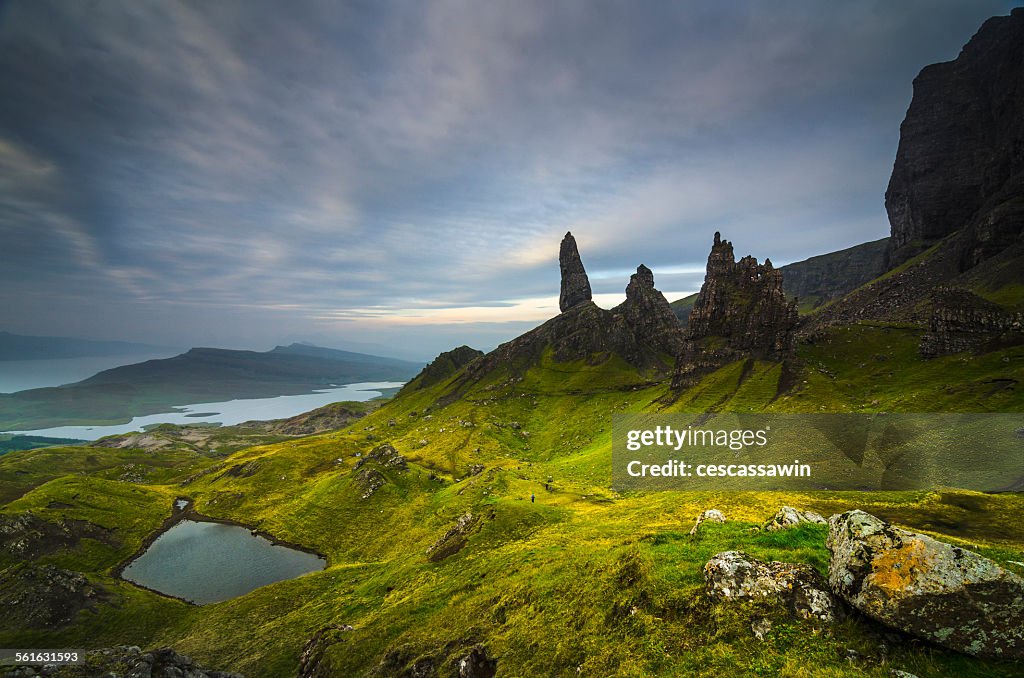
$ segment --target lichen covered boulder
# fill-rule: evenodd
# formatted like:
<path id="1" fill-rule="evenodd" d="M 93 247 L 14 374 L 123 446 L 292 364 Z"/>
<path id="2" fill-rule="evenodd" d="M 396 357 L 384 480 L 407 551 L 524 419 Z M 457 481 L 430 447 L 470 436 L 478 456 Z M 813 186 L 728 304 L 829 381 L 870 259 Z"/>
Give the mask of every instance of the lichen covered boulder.
<path id="1" fill-rule="evenodd" d="M 1024 658 L 1024 580 L 990 560 L 970 551 L 896 527 L 863 511 L 855 510 L 830 517 L 827 544 L 831 554 L 829 582 L 834 592 L 864 614 L 897 629 L 967 654 L 992 658 Z"/>
<path id="2" fill-rule="evenodd" d="M 819 573 L 808 565 L 777 562 L 764 562 L 753 558 L 740 551 L 729 551 L 716 554 L 704 567 L 704 576 L 708 594 L 714 599 L 766 599 L 775 598 L 783 602 L 796 617 L 833 623 L 845 615 L 842 605 L 828 589 Z"/>

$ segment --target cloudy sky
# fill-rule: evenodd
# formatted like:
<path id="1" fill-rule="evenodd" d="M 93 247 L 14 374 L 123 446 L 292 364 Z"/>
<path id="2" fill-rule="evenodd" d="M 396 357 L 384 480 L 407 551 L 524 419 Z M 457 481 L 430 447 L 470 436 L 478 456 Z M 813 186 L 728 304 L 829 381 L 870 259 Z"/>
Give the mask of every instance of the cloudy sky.
<path id="1" fill-rule="evenodd" d="M 985 19 L 1020 3 L 984 0 L 652 2 L 499 1 L 495 2 L 218 2 L 27 0 L 0 4 L 0 331 L 259 349 L 298 339 L 425 358 L 461 342 L 487 349 L 557 313 L 559 239 L 568 229 L 575 233 L 599 303 L 616 304 L 637 263 L 647 264 L 670 301 L 697 290 L 714 230 L 734 241 L 738 252 L 782 264 L 888 235 L 883 198 L 914 76 L 927 63 L 952 59 Z"/>

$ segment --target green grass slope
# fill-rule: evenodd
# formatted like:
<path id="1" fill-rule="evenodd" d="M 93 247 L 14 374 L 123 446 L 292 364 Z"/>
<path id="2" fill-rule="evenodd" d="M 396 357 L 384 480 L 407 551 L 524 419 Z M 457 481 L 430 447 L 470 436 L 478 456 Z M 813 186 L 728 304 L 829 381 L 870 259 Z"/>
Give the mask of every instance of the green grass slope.
<path id="1" fill-rule="evenodd" d="M 252 676 L 295 676 L 303 647 L 322 628 L 351 624 L 353 631 L 327 630 L 320 645 L 324 675 L 410 675 L 415 665 L 447 676 L 470 647 L 481 642 L 498 661 L 498 675 L 775 675 L 886 676 L 892 666 L 923 676 L 1024 675 L 1020 664 L 981 661 L 893 636 L 859 616 L 827 628 L 794 619 L 773 604 L 713 604 L 704 596 L 701 569 L 711 554 L 739 547 L 760 558 L 807 563 L 824 572 L 828 557 L 822 528 L 811 526 L 775 535 L 749 531 L 785 504 L 829 514 L 855 507 L 976 550 L 1016 571 L 1024 549 L 1024 497 L 959 491 L 879 493 L 706 492 L 616 493 L 610 489 L 611 413 L 665 409 L 667 388 L 614 358 L 595 364 L 561 364 L 547 355 L 527 370 L 495 371 L 452 400 L 446 398 L 459 375 L 403 395 L 340 431 L 247 448 L 220 459 L 180 451 L 171 456 L 117 449 L 57 448 L 9 453 L 0 459 L 0 517 L 32 514 L 53 522 L 76 519 L 117 531 L 116 544 L 91 539 L 29 560 L 79 571 L 110 594 L 66 627 L 40 630 L 0 619 L 0 643 L 5 646 L 98 647 L 116 644 L 170 645 L 210 667 L 232 668 Z M 1023 354 L 1007 351 L 967 362 L 957 357 L 926 362 L 916 358 L 914 329 L 865 324 L 841 329 L 800 350 L 804 365 L 792 390 L 780 389 L 781 365 L 738 362 L 720 369 L 666 407 L 678 411 L 845 411 L 947 409 L 1021 411 L 1023 403 L 1015 389 L 991 390 L 990 380 L 1007 373 L 1019 376 Z M 112 574 L 171 513 L 172 500 L 187 495 L 205 515 L 241 522 L 326 555 L 327 569 L 263 588 L 229 601 L 197 608 L 118 581 Z M 442 560 L 428 558 L 430 548 L 467 512 L 472 516 L 462 548 Z M 409 460 L 405 471 L 362 458 L 387 441 Z M 731 521 L 687 535 L 697 513 L 712 506 L 723 510 Z M 369 497 L 359 471 L 377 470 L 387 481 Z M 755 641 L 749 626 L 756 616 L 773 621 L 766 641 Z M 0 550 L 0 567 L 7 577 L 27 559 Z"/>

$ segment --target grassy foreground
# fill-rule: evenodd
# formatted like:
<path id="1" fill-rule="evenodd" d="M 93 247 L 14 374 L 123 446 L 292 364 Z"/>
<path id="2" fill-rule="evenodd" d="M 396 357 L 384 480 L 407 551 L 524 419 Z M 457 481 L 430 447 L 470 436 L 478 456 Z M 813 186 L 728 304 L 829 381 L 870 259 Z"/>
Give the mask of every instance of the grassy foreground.
<path id="1" fill-rule="evenodd" d="M 523 374 L 493 373 L 447 406 L 438 404 L 451 382 L 409 392 L 342 431 L 243 449 L 221 458 L 185 451 L 170 454 L 94 448 L 57 448 L 12 452 L 0 458 L 0 514 L 87 521 L 116 531 L 116 544 L 90 539 L 32 559 L 84 573 L 111 594 L 61 629 L 34 629 L 10 614 L 0 621 L 0 645 L 10 647 L 172 646 L 207 666 L 258 676 L 295 676 L 304 645 L 317 631 L 336 624 L 354 628 L 324 633 L 323 666 L 333 675 L 395 675 L 429 663 L 442 675 L 450 675 L 458 658 L 479 642 L 498 660 L 498 675 L 762 675 L 887 676 L 892 667 L 923 676 L 1024 675 L 1021 664 L 978 660 L 913 641 L 857 616 L 830 627 L 798 620 L 771 604 L 711 603 L 703 593 L 702 565 L 716 552 L 739 548 L 758 558 L 808 563 L 825 573 L 828 560 L 824 529 L 813 525 L 776 534 L 751 530 L 786 504 L 828 515 L 855 507 L 978 551 L 1022 575 L 1024 556 L 1024 496 L 947 490 L 884 493 L 772 492 L 673 492 L 619 495 L 610 489 L 611 413 L 660 409 L 669 393 L 614 359 L 598 365 L 541 362 Z M 939 410 L 1024 411 L 1019 391 L 991 389 L 995 374 L 1019 379 L 1024 356 L 1019 349 L 964 362 L 962 356 L 922 363 L 913 351 L 913 329 L 855 325 L 802 350 L 806 366 L 795 389 L 778 398 L 782 369 L 772 364 L 726 366 L 668 408 L 683 411 L 920 411 L 924 402 Z M 201 513 L 244 523 L 325 554 L 329 568 L 208 607 L 189 606 L 119 581 L 111 575 L 170 514 L 174 497 L 190 496 Z M 355 464 L 381 442 L 391 442 L 410 462 L 405 471 L 368 461 L 388 481 L 368 497 Z M 429 560 L 427 550 L 467 512 L 472 516 L 463 547 L 442 560 Z M 688 534 L 695 518 L 705 508 L 720 508 L 730 521 Z M 0 576 L 9 578 L 25 565 L 25 558 L 0 550 Z M 764 616 L 773 624 L 764 641 L 755 640 L 750 623 Z"/>

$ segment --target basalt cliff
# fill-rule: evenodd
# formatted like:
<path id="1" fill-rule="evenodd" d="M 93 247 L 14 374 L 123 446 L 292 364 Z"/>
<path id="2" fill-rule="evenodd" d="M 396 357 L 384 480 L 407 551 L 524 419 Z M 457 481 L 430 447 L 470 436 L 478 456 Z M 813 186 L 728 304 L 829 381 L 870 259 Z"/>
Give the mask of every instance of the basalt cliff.
<path id="1" fill-rule="evenodd" d="M 885 199 L 891 229 L 883 275 L 808 317 L 801 332 L 809 337 L 830 325 L 867 321 L 905 322 L 928 330 L 919 347 L 923 357 L 1024 342 L 1019 315 L 1024 309 L 1024 145 L 1024 9 L 1017 8 L 1008 15 L 987 20 L 954 61 L 926 66 L 914 81 L 913 97 L 900 130 L 900 141 Z"/>

